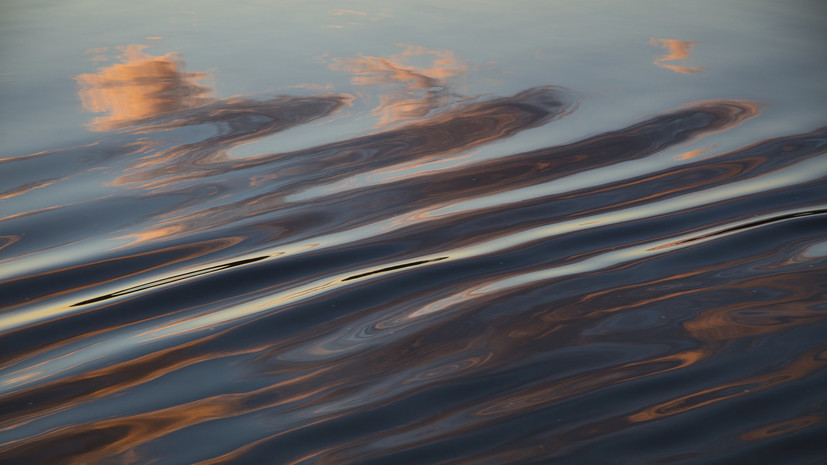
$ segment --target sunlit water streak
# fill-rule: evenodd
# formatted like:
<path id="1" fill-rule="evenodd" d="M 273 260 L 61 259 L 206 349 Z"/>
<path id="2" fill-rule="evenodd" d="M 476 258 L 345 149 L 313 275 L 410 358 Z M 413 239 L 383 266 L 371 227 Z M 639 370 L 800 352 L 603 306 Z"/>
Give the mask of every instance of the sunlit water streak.
<path id="1" fill-rule="evenodd" d="M 0 158 L 0 460 L 12 464 L 97 463 L 472 464 L 553 463 L 812 463 L 824 460 L 827 298 L 827 128 L 822 120 L 784 135 L 754 131 L 772 117 L 768 103 L 726 96 L 665 105 L 654 114 L 629 111 L 617 128 L 569 138 L 554 131 L 583 114 L 586 91 L 542 84 L 502 96 L 464 94 L 450 84 L 475 68 L 448 50 L 398 43 L 398 54 L 330 58 L 329 69 L 352 75 L 348 93 L 309 84 L 301 95 L 216 97 L 206 83 L 207 73 L 186 72 L 180 54 L 150 55 L 146 46 L 122 46 L 122 62 L 76 76 L 80 100 L 89 111 L 106 113 L 91 120 L 92 137 L 76 146 Z M 661 49 L 651 65 L 666 72 L 702 77 L 707 68 L 690 62 L 697 42 L 653 37 L 649 43 Z M 331 142 L 324 128 L 350 119 L 376 122 Z M 255 152 L 257 147 L 277 147 L 280 136 L 290 140 L 289 149 Z M 333 16 L 370 16 L 355 10 L 338 10 Z"/>

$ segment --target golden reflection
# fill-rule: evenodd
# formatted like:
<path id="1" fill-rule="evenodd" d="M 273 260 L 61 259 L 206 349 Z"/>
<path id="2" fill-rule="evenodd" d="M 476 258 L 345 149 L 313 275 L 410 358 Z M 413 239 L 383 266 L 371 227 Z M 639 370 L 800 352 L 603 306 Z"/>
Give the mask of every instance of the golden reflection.
<path id="1" fill-rule="evenodd" d="M 152 56 L 143 52 L 145 45 L 130 45 L 122 48 L 121 63 L 99 69 L 97 73 L 80 75 L 75 78 L 80 87 L 79 96 L 86 111 L 96 113 L 107 113 L 109 115 L 95 118 L 88 127 L 95 131 L 105 131 L 120 128 L 144 119 L 175 111 L 181 111 L 209 103 L 210 89 L 196 82 L 206 77 L 204 73 L 183 72 L 184 61 L 177 55 L 172 53 L 161 56 Z"/>
<path id="2" fill-rule="evenodd" d="M 649 44 L 664 48 L 667 53 L 662 57 L 655 59 L 654 64 L 660 67 L 674 71 L 683 74 L 694 74 L 699 73 L 704 70 L 702 66 L 687 67 L 670 64 L 665 64 L 666 61 L 681 60 L 689 59 L 690 53 L 696 42 L 692 41 L 685 41 L 670 39 L 651 38 Z"/>
<path id="3" fill-rule="evenodd" d="M 681 413 L 715 403 L 739 397 L 766 390 L 804 377 L 824 368 L 825 361 L 819 351 L 812 351 L 793 361 L 787 366 L 779 370 L 750 378 L 736 381 L 702 390 L 661 403 L 629 416 L 628 420 L 633 423 L 645 422 Z"/>
<path id="4" fill-rule="evenodd" d="M 448 91 L 447 80 L 462 74 L 468 69 L 467 65 L 461 64 L 450 50 L 432 50 L 424 47 L 400 43 L 394 44 L 405 48 L 402 52 L 385 58 L 370 56 L 361 56 L 354 58 L 334 58 L 330 68 L 352 74 L 352 83 L 358 85 L 397 84 L 396 88 L 389 92 L 379 95 L 380 104 L 373 110 L 373 114 L 379 116 L 381 124 L 395 123 L 406 119 L 423 117 L 433 110 L 449 102 L 451 96 Z M 421 67 L 408 63 L 416 57 L 430 57 L 430 62 Z"/>
<path id="5" fill-rule="evenodd" d="M 800 417 L 786 420 L 763 426 L 743 434 L 740 439 L 749 441 L 760 440 L 764 440 L 778 436 L 794 433 L 822 422 L 826 419 L 823 415 L 807 415 Z"/>
<path id="6" fill-rule="evenodd" d="M 797 326 L 813 324 L 823 319 L 823 313 L 811 307 L 811 303 L 819 299 L 817 279 L 806 272 L 801 273 L 789 273 L 784 276 L 773 275 L 744 281 L 740 286 L 742 300 L 728 305 L 718 306 L 700 313 L 694 318 L 683 323 L 685 330 L 697 340 L 710 343 L 771 334 Z M 754 301 L 751 292 L 756 289 L 772 289 L 778 292 L 784 292 L 783 296 L 767 302 Z M 734 285 L 726 288 L 733 289 Z"/>
<path id="7" fill-rule="evenodd" d="M 689 160 L 700 156 L 706 153 L 711 149 L 716 146 L 712 146 L 685 152 L 676 156 L 677 159 L 682 160 Z"/>
<path id="8" fill-rule="evenodd" d="M 23 236 L 17 235 L 3 235 L 5 236 L 0 236 L 0 250 L 14 243 L 19 241 L 22 237 Z"/>
<path id="9" fill-rule="evenodd" d="M 31 442 L 24 440 L 9 442 L 3 452 L 10 457 L 28 456 L 35 449 L 47 444 L 59 444 L 87 437 L 96 441 L 95 447 L 77 454 L 82 463 L 99 463 L 104 459 L 124 454 L 134 453 L 139 446 L 186 428 L 210 421 L 235 417 L 250 413 L 303 402 L 318 397 L 327 392 L 336 390 L 349 382 L 344 378 L 327 383 L 321 382 L 309 389 L 300 382 L 319 377 L 333 368 L 325 367 L 253 391 L 221 394 L 203 398 L 161 409 L 117 418 L 104 419 L 53 430 Z M 209 354 L 173 365 L 160 373 L 154 372 L 137 380 L 140 384 L 185 366 L 209 359 L 217 354 Z M 124 387 L 119 385 L 94 394 L 90 400 L 103 397 Z M 96 431 L 106 431 L 114 433 L 107 437 L 94 437 Z M 298 425 L 295 430 L 327 420 L 319 419 L 307 425 Z M 242 350 L 236 353 L 248 353 L 262 348 Z M 331 414 L 328 418 L 337 418 L 340 414 Z M 278 434 L 283 436 L 292 430 L 286 430 Z M 218 356 L 233 355 L 232 351 Z"/>
<path id="10" fill-rule="evenodd" d="M 52 185 L 62 179 L 46 179 L 48 180 L 37 181 L 25 184 L 4 192 L 0 192 L 0 200 L 5 200 L 42 188 Z"/>

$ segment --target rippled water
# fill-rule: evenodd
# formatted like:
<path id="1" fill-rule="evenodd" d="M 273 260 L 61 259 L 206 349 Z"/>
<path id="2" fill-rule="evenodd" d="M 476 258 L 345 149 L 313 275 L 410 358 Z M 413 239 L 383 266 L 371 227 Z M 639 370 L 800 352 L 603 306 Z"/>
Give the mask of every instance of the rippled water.
<path id="1" fill-rule="evenodd" d="M 827 274 L 827 68 L 824 6 L 819 2 L 385 2 L 147 2 L 121 5 L 74 0 L 60 3 L 8 2 L 2 8 L 0 212 L 0 462 L 11 464 L 813 464 L 827 461 Z"/>

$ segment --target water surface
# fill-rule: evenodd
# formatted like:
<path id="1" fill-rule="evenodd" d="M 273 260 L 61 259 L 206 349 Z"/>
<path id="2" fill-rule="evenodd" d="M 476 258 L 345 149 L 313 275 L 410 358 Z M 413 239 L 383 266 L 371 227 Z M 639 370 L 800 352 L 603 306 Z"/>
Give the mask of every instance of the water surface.
<path id="1" fill-rule="evenodd" d="M 818 2 L 486 2 L 190 2 L 72 2 L 12 2 L 2 5 L 0 99 L 0 459 L 9 464 L 754 464 L 816 464 L 827 460 L 825 411 L 827 376 L 827 228 L 827 60 L 823 60 L 825 8 Z"/>

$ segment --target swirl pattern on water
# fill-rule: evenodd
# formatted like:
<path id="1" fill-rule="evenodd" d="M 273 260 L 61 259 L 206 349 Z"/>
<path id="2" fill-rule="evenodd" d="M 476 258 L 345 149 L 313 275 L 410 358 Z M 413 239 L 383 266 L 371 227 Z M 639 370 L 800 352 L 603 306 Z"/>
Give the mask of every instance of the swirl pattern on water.
<path id="1" fill-rule="evenodd" d="M 121 102 L 116 118 L 96 122 L 123 128 L 87 145 L 2 160 L 3 235 L 0 243 L 3 364 L 0 374 L 0 451 L 6 463 L 321 463 L 604 463 L 607 456 L 631 463 L 755 463 L 794 448 L 800 460 L 817 460 L 825 431 L 821 386 L 825 381 L 825 244 L 827 128 L 753 141 L 735 150 L 695 149 L 673 157 L 670 152 L 760 117 L 762 104 L 736 100 L 700 101 L 653 116 L 630 115 L 627 127 L 537 149 L 482 156 L 477 152 L 526 131 L 553 130 L 554 122 L 578 112 L 576 97 L 565 88 L 537 87 L 506 97 L 445 102 L 429 94 L 425 109 L 397 105 L 391 113 L 409 118 L 365 135 L 284 152 L 238 158 L 232 151 L 244 144 L 334 117 L 355 98 L 342 94 L 264 99 L 206 99 L 187 74 L 176 81 L 173 62 L 139 57 L 158 79 L 152 92 L 166 99 L 147 106 Z M 433 76 L 417 75 L 427 89 L 436 85 Z M 116 69 L 118 75 L 143 72 L 134 67 Z"/>

